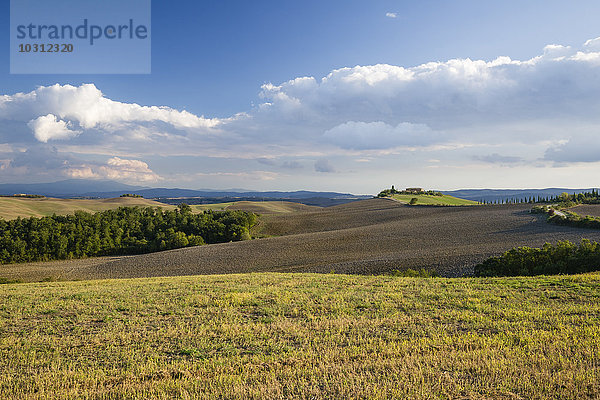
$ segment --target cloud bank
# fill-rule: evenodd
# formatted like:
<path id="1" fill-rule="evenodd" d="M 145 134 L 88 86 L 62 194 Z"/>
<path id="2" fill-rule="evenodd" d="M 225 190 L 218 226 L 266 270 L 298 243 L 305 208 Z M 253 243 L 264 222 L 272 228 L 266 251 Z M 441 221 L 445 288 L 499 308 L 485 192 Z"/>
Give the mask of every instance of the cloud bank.
<path id="1" fill-rule="evenodd" d="M 123 103 L 106 98 L 100 90 L 93 84 L 84 84 L 78 87 L 67 85 L 62 86 L 57 84 L 49 87 L 42 86 L 29 93 L 18 93 L 14 95 L 4 95 L 0 97 L 0 118 L 4 119 L 31 120 L 43 115 L 52 114 L 61 119 L 77 125 L 84 129 L 103 128 L 112 130 L 132 124 L 163 122 L 176 128 L 185 129 L 195 129 L 210 128 L 218 125 L 218 120 L 199 117 L 186 111 L 179 111 L 167 107 L 143 106 L 133 103 Z"/>
<path id="2" fill-rule="evenodd" d="M 224 119 L 210 118 L 163 106 L 145 106 L 108 99 L 94 84 L 41 86 L 28 93 L 0 95 L 0 141 L 14 150 L 3 150 L 3 176 L 36 169 L 31 154 L 40 146 L 51 144 L 54 150 L 46 169 L 59 175 L 147 182 L 161 179 L 161 171 L 155 172 L 145 159 L 156 155 L 246 158 L 259 160 L 275 173 L 313 174 L 334 171 L 341 174 L 352 170 L 351 161 L 380 154 L 409 154 L 422 160 L 441 159 L 444 164 L 457 166 L 475 163 L 506 165 L 567 165 L 600 161 L 596 138 L 600 121 L 600 38 L 590 40 L 577 48 L 553 44 L 546 46 L 540 54 L 527 60 L 516 60 L 503 56 L 490 61 L 457 59 L 408 67 L 383 64 L 337 68 L 323 77 L 298 77 L 279 84 L 267 83 L 260 88 L 260 102 L 256 107 Z M 231 174 L 244 173 L 232 166 Z M 336 169 L 328 162 L 335 156 Z"/>

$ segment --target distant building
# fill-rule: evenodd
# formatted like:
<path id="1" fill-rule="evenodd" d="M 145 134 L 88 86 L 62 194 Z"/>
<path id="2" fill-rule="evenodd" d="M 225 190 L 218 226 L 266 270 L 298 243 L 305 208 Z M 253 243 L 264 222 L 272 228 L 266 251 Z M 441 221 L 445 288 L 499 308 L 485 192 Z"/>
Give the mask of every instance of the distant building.
<path id="1" fill-rule="evenodd" d="M 423 188 L 406 188 L 405 192 L 409 193 L 410 194 L 420 194 L 424 193 L 424 192 Z"/>

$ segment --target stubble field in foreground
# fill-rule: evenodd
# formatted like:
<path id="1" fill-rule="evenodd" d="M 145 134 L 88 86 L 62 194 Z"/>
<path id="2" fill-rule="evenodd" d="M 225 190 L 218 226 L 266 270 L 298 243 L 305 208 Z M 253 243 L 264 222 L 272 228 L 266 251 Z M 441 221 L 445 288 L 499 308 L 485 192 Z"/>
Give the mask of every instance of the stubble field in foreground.
<path id="1" fill-rule="evenodd" d="M 388 276 L 361 276 L 297 274 L 249 274 L 145 279 L 0 285 L 0 397 L 4 399 L 50 398 L 230 398 L 234 399 L 331 398 L 593 399 L 600 397 L 600 275 L 493 279 L 399 278 Z"/>

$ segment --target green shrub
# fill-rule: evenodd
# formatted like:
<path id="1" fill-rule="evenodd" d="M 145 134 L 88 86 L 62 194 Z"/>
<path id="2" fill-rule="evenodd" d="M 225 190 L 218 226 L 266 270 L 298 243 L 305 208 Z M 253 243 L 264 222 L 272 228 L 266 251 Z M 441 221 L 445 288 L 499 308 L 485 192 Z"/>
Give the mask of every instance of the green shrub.
<path id="1" fill-rule="evenodd" d="M 548 217 L 547 222 L 559 225 L 593 229 L 600 229 L 600 218 L 592 216 L 581 216 L 574 212 L 563 208 L 563 205 L 537 205 L 532 208 L 530 212 L 536 214 L 546 214 Z M 561 212 L 556 212 L 558 208 Z"/>
<path id="2" fill-rule="evenodd" d="M 534 214 L 545 214 L 549 213 L 550 207 L 545 205 L 537 205 L 533 207 L 530 212 Z"/>
<path id="3" fill-rule="evenodd" d="M 417 204 L 418 200 L 418 198 L 411 198 L 410 202 L 409 203 L 410 205 L 414 205 Z"/>
<path id="4" fill-rule="evenodd" d="M 559 274 L 575 274 L 600 270 L 600 244 L 584 239 L 579 246 L 568 241 L 560 241 L 554 246 L 548 243 L 541 248 L 520 247 L 511 249 L 499 257 L 492 257 L 475 266 L 475 275 L 480 277 L 503 276 L 523 276 Z"/>
<path id="5" fill-rule="evenodd" d="M 566 210 L 560 211 L 567 216 L 564 217 L 553 212 L 549 214 L 548 222 L 550 222 L 559 225 L 593 229 L 600 229 L 600 218 L 591 216 L 587 216 L 583 217 L 573 212 Z"/>

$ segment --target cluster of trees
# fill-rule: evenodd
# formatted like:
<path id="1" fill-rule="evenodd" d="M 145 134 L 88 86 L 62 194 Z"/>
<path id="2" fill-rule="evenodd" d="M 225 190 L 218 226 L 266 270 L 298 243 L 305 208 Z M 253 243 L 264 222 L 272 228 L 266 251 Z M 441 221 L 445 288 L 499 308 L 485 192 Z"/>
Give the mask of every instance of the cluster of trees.
<path id="1" fill-rule="evenodd" d="M 593 189 L 591 192 L 577 193 L 570 194 L 565 192 L 555 196 L 539 196 L 517 197 L 493 200 L 492 201 L 482 200 L 481 203 L 486 204 L 519 204 L 526 203 L 535 204 L 533 203 L 542 204 L 554 204 L 558 203 L 564 207 L 569 207 L 578 204 L 600 204 L 600 195 L 597 189 Z"/>
<path id="2" fill-rule="evenodd" d="M 566 209 L 577 204 L 600 204 L 600 199 L 596 190 L 591 192 L 571 195 L 564 193 L 559 196 L 555 197 L 550 205 L 538 205 L 533 207 L 531 211 L 533 213 L 547 214 L 549 223 L 553 223 L 559 225 L 595 229 L 600 229 L 600 218 L 592 216 L 582 216 L 570 210 Z"/>
<path id="3" fill-rule="evenodd" d="M 0 197 L 8 197 L 15 198 L 13 197 L 24 198 L 44 198 L 46 197 L 42 195 L 30 194 L 14 194 L 12 195 L 0 195 Z"/>
<path id="4" fill-rule="evenodd" d="M 143 196 L 138 194 L 127 193 L 125 194 L 120 195 L 120 197 L 124 197 L 139 198 L 143 198 Z"/>
<path id="5" fill-rule="evenodd" d="M 575 274 L 600 270 L 600 244 L 584 239 L 579 245 L 566 241 L 559 242 L 554 246 L 548 243 L 541 248 L 520 247 L 509 250 L 500 257 L 492 257 L 475 267 L 475 275 L 480 277 L 503 276 L 526 276 L 546 274 Z"/>
<path id="6" fill-rule="evenodd" d="M 564 207 L 570 207 L 577 204 L 600 204 L 600 194 L 598 190 L 594 189 L 590 192 L 575 193 L 571 194 L 564 192 L 557 196 L 537 197 L 536 203 L 554 204 L 558 204 Z"/>
<path id="7" fill-rule="evenodd" d="M 480 203 L 488 205 L 490 204 L 494 205 L 495 204 L 523 204 L 528 203 L 532 204 L 535 203 L 540 202 L 541 197 L 536 198 L 532 197 L 527 197 L 519 198 L 515 197 L 513 198 L 507 198 L 492 200 L 483 200 L 485 199 L 480 200 Z"/>
<path id="8" fill-rule="evenodd" d="M 256 214 L 240 211 L 206 211 L 201 214 L 193 214 L 190 206 L 183 204 L 171 212 L 149 207 L 124 207 L 92 214 L 82 211 L 78 211 L 71 215 L 18 219 L 8 221 L 0 220 L 0 263 L 9 263 L 68 259 L 107 255 L 136 254 L 199 245 L 206 243 L 217 243 L 250 239 L 249 229 L 256 223 Z"/>
<path id="9" fill-rule="evenodd" d="M 403 190 L 401 191 L 395 189 L 394 185 L 392 185 L 391 188 L 382 190 L 377 196 L 378 197 L 386 197 L 390 196 L 394 194 L 409 195 L 413 195 L 416 193 L 415 192 Z M 439 196 L 443 196 L 443 193 L 442 193 L 438 191 L 431 190 L 427 190 L 429 191 L 423 191 L 419 193 L 420 195 Z"/>
<path id="10" fill-rule="evenodd" d="M 570 194 L 565 192 L 558 196 L 552 198 L 547 202 L 554 203 L 568 203 L 568 205 L 581 204 L 600 204 L 600 195 L 598 190 L 594 189 L 590 192 L 576 193 Z"/>

